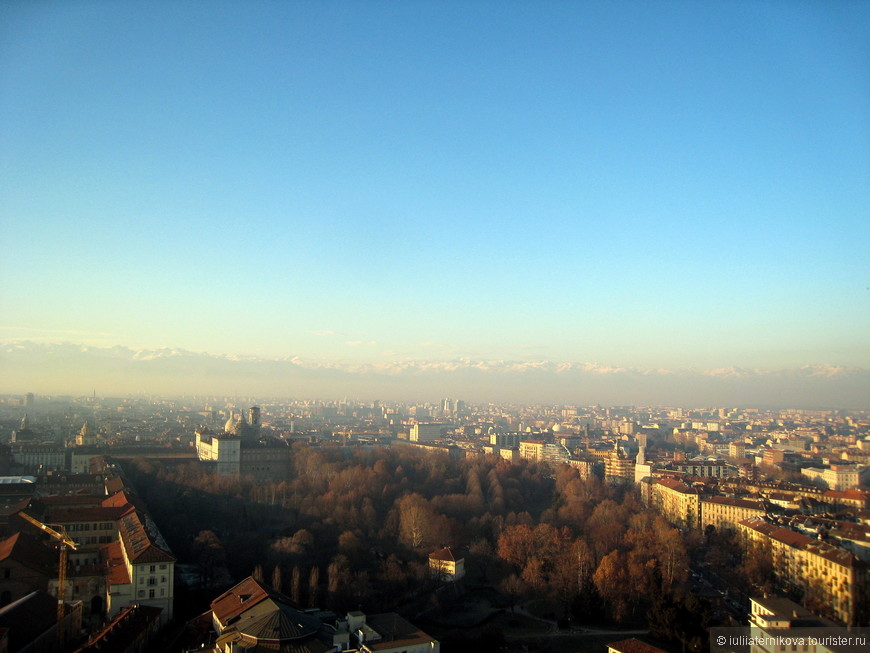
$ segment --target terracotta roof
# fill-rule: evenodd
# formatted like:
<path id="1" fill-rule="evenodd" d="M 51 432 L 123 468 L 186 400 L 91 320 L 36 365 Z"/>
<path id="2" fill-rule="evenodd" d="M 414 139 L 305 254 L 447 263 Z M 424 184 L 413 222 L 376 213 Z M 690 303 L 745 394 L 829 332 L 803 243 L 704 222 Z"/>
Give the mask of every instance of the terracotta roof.
<path id="1" fill-rule="evenodd" d="M 812 540 L 804 548 L 808 551 L 833 562 L 838 565 L 845 567 L 866 567 L 867 565 L 850 552 L 839 548 L 827 542 L 816 540 Z"/>
<path id="2" fill-rule="evenodd" d="M 806 548 L 807 544 L 812 542 L 813 538 L 791 530 L 786 528 L 776 527 L 769 535 L 771 538 L 793 547 L 798 548 Z"/>
<path id="3" fill-rule="evenodd" d="M 114 620 L 99 633 L 90 639 L 87 644 L 77 649 L 74 653 L 87 653 L 91 652 L 108 653 L 125 653 L 130 650 L 132 645 L 145 633 L 156 628 L 162 608 L 135 604 L 122 610 Z"/>
<path id="4" fill-rule="evenodd" d="M 120 542 L 112 542 L 101 547 L 101 555 L 106 564 L 107 568 L 106 578 L 108 586 L 131 584 L 131 579 L 126 566 L 123 555 Z"/>
<path id="5" fill-rule="evenodd" d="M 104 499 L 101 505 L 104 507 L 113 507 L 132 506 L 139 510 L 144 511 L 146 508 L 143 502 L 136 496 L 124 491 L 115 493 L 111 496 Z"/>
<path id="6" fill-rule="evenodd" d="M 838 499 L 844 499 L 862 503 L 866 506 L 869 501 L 870 503 L 870 493 L 864 491 L 853 489 L 848 489 L 842 491 L 832 490 L 828 490 L 823 493 L 824 498 L 837 500 Z"/>
<path id="7" fill-rule="evenodd" d="M 0 562 L 10 560 L 46 575 L 53 574 L 57 556 L 54 552 L 36 539 L 25 533 L 18 532 L 0 542 Z"/>
<path id="8" fill-rule="evenodd" d="M 439 560 L 451 562 L 456 562 L 456 559 L 449 547 L 446 547 L 434 552 L 429 555 L 429 559 Z"/>
<path id="9" fill-rule="evenodd" d="M 210 607 L 220 623 L 226 625 L 252 606 L 267 598 L 272 590 L 260 583 L 252 577 L 248 577 L 210 603 Z"/>
<path id="10" fill-rule="evenodd" d="M 680 481 L 670 478 L 662 477 L 657 480 L 656 483 L 668 488 L 684 494 L 697 494 L 697 492 Z"/>
<path id="11" fill-rule="evenodd" d="M 665 651 L 635 638 L 631 638 L 624 640 L 608 644 L 608 649 L 622 653 L 668 653 Z"/>
<path id="12" fill-rule="evenodd" d="M 175 558 L 168 551 L 168 546 L 163 542 L 159 532 L 147 516 L 142 515 L 136 511 L 131 511 L 123 516 L 118 523 L 121 539 L 129 561 L 135 564 L 139 563 L 174 562 Z M 157 537 L 161 540 L 159 547 L 156 541 Z"/>
<path id="13" fill-rule="evenodd" d="M 786 528 L 764 521 L 760 516 L 743 520 L 738 523 L 754 530 L 791 547 L 801 549 L 822 557 L 844 567 L 863 567 L 867 565 L 850 552 L 835 546 L 829 542 L 821 541 Z"/>
<path id="14" fill-rule="evenodd" d="M 89 495 L 85 496 L 79 495 L 54 495 L 36 498 L 33 503 L 41 504 L 47 508 L 54 507 L 64 507 L 81 506 L 96 507 L 100 505 L 104 497 Z"/>
<path id="15" fill-rule="evenodd" d="M 120 507 L 113 507 L 56 508 L 48 510 L 48 521 L 54 523 L 89 522 L 112 521 L 117 521 L 124 514 L 130 510 L 134 510 L 132 506 Z"/>
<path id="16" fill-rule="evenodd" d="M 764 510 L 763 503 L 759 501 L 743 499 L 739 499 L 727 497 L 715 496 L 701 501 L 705 503 L 711 503 L 736 507 Z"/>
<path id="17" fill-rule="evenodd" d="M 125 484 L 123 478 L 120 476 L 115 476 L 110 478 L 105 481 L 105 487 L 108 494 L 112 495 L 125 489 Z"/>

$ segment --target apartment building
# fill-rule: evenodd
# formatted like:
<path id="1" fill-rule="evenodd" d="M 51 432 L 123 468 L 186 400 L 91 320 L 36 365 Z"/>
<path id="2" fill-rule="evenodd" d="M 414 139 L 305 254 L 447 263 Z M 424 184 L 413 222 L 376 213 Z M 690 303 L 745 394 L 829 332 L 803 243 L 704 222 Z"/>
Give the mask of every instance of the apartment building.
<path id="1" fill-rule="evenodd" d="M 109 572 L 107 576 L 107 613 L 112 615 L 122 608 L 135 603 L 162 609 L 160 623 L 165 623 L 172 618 L 173 610 L 175 559 L 150 517 L 146 514 L 133 510 L 120 519 L 118 523 L 120 539 L 104 546 L 104 557 L 109 563 Z"/>
<path id="2" fill-rule="evenodd" d="M 410 442 L 434 442 L 442 437 L 442 429 L 446 425 L 438 423 L 419 423 L 411 426 L 409 437 Z"/>
<path id="3" fill-rule="evenodd" d="M 701 500 L 701 528 L 712 526 L 717 530 L 737 530 L 737 522 L 746 519 L 764 516 L 766 512 L 765 503 L 760 500 L 738 499 L 734 498 L 717 496 Z"/>
<path id="4" fill-rule="evenodd" d="M 688 476 L 695 476 L 703 478 L 725 478 L 735 476 L 739 473 L 736 467 L 723 461 L 706 461 L 676 461 L 670 464 L 669 468 L 674 470 L 683 472 Z"/>
<path id="5" fill-rule="evenodd" d="M 546 443 L 541 440 L 524 440 L 519 443 L 519 457 L 525 460 L 534 461 L 542 461 L 544 457 L 544 448 Z"/>
<path id="6" fill-rule="evenodd" d="M 847 625 L 864 625 L 870 617 L 870 605 L 868 599 L 868 565 L 853 554 L 826 541 L 817 539 L 767 521 L 762 518 L 756 517 L 737 522 L 738 530 L 744 540 L 770 546 L 775 575 L 779 584 L 785 589 L 798 591 L 805 596 L 805 600 L 826 609 L 833 618 Z"/>
<path id="7" fill-rule="evenodd" d="M 698 491 L 673 478 L 659 478 L 654 481 L 651 487 L 651 494 L 650 499 L 653 507 L 669 521 L 676 526 L 683 529 L 690 529 L 698 527 L 699 523 L 701 506 Z"/>
<path id="8" fill-rule="evenodd" d="M 805 468 L 801 470 L 801 474 L 809 480 L 831 490 L 842 491 L 858 487 L 860 483 L 859 468 L 854 465 L 831 465 L 826 468 Z"/>

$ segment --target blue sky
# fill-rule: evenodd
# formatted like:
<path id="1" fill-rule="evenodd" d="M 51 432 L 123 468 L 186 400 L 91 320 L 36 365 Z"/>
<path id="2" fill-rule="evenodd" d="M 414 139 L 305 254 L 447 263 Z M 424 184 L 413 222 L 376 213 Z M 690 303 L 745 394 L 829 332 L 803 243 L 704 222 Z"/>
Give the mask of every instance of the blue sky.
<path id="1" fill-rule="evenodd" d="M 343 361 L 470 358 L 569 361 L 661 368 L 737 366 L 771 368 L 824 364 L 870 367 L 870 41 L 870 4 L 846 2 L 355 2 L 7 3 L 0 6 L 0 221 L 4 245 L 0 268 L 0 340 L 50 340 Z"/>

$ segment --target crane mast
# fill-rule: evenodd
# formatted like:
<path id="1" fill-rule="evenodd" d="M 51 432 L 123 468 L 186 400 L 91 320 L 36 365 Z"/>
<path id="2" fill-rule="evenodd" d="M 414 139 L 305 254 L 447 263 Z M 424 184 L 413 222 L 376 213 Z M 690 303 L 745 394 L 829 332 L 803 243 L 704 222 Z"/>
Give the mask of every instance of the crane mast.
<path id="1" fill-rule="evenodd" d="M 65 526 L 56 524 L 45 524 L 24 512 L 17 513 L 27 521 L 46 533 L 59 542 L 60 557 L 58 573 L 57 610 L 58 635 L 60 638 L 60 625 L 64 615 L 64 600 L 68 553 L 68 549 L 77 550 L 77 544 L 68 536 Z"/>

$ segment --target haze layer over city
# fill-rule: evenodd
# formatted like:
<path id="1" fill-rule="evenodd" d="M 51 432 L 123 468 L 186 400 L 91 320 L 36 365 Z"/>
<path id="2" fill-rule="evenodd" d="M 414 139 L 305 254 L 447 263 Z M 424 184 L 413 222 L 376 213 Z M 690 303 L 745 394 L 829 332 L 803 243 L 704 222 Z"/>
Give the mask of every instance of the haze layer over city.
<path id="1" fill-rule="evenodd" d="M 870 383 L 870 271 L 864 245 L 868 240 L 870 108 L 866 3 L 429 3 L 182 3 L 139 6 L 122 3 L 4 3 L 0 10 L 0 218 L 5 246 L 2 259 L 0 392 L 87 395 L 152 393 L 423 400 L 445 395 L 488 401 L 867 408 Z"/>

